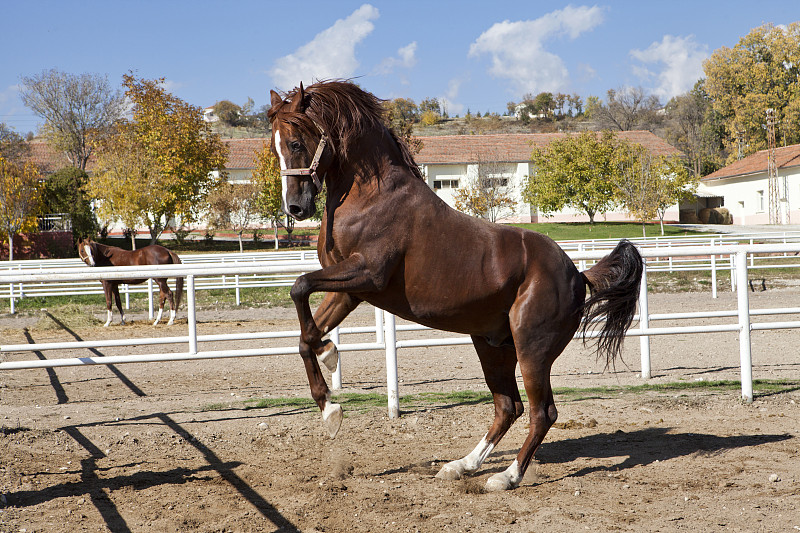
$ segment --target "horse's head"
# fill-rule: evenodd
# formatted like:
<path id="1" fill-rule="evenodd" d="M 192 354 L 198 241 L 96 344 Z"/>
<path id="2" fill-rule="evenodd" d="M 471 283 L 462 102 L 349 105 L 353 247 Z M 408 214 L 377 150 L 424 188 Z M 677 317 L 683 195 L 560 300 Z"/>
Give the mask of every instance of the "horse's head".
<path id="1" fill-rule="evenodd" d="M 96 264 L 94 256 L 96 248 L 95 246 L 95 242 L 87 238 L 83 238 L 79 240 L 77 247 L 80 259 L 85 262 L 89 266 L 95 266 Z"/>
<path id="2" fill-rule="evenodd" d="M 307 106 L 307 95 L 301 82 L 299 89 L 289 94 L 285 101 L 275 91 L 271 91 L 271 109 L 269 115 L 272 127 L 272 149 L 280 163 L 282 183 L 282 208 L 285 213 L 297 220 L 304 220 L 315 214 L 315 196 L 321 192 L 326 172 L 331 164 L 333 157 L 329 138 L 321 126 L 305 113 Z"/>

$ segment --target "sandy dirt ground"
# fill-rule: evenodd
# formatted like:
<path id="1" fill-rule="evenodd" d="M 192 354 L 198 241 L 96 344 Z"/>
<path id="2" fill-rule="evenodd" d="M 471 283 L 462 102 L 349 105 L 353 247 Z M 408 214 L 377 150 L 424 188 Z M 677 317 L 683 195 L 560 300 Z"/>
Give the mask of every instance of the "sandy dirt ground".
<path id="1" fill-rule="evenodd" d="M 468 399 L 403 403 L 401 418 L 389 419 L 385 407 L 346 408 L 346 417 L 337 439 L 328 438 L 316 409 L 292 406 L 253 409 L 248 399 L 310 397 L 299 355 L 216 360 L 0 372 L 0 532 L 151 531 L 251 532 L 501 531 L 800 531 L 800 389 L 789 387 L 781 392 L 757 394 L 754 404 L 742 404 L 739 391 L 702 388 L 671 391 L 586 391 L 556 396 L 559 415 L 518 490 L 486 494 L 482 488 L 489 475 L 507 468 L 527 434 L 526 417 L 520 418 L 477 474 L 455 482 L 433 478 L 442 464 L 467 454 L 487 431 L 493 412 L 492 405 Z M 738 336 L 734 333 L 657 337 L 652 340 L 653 383 L 739 379 Z M 400 350 L 400 395 L 466 390 L 485 391 L 478 360 L 470 346 Z M 0 317 L 0 344 L 186 334 L 186 318 L 169 327 L 153 327 L 134 312 L 132 325 L 107 327 L 42 327 L 42 317 Z M 624 361 L 609 371 L 577 342 L 573 342 L 553 367 L 553 386 L 577 388 L 639 384 L 639 339 L 626 342 Z M 754 378 L 800 380 L 800 331 L 753 331 Z M 293 310 L 200 311 L 199 334 L 297 329 Z M 383 352 L 343 353 L 344 392 L 386 393 Z M 655 294 L 650 301 L 651 313 L 708 309 L 736 309 L 734 295 Z M 154 348 L 133 348 L 2 354 L 3 361 L 147 352 Z M 771 290 L 750 295 L 754 309 L 797 306 L 799 290 Z M 212 348 L 294 344 L 295 340 L 221 343 Z M 358 310 L 347 325 L 373 324 L 372 309 Z M 342 342 L 367 341 L 370 337 L 356 334 Z M 155 350 L 185 350 L 180 345 Z M 796 315 L 772 320 L 798 320 Z M 97 319 L 105 317 L 98 303 Z"/>

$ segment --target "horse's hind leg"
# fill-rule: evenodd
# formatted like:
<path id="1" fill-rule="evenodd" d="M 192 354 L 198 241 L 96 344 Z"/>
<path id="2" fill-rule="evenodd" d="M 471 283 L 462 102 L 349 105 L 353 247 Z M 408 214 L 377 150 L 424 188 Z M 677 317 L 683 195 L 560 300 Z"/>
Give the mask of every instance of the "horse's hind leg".
<path id="1" fill-rule="evenodd" d="M 113 289 L 111 283 L 107 281 L 103 281 L 104 296 L 105 296 L 107 311 L 107 319 L 103 326 L 104 327 L 108 327 L 112 320 L 113 315 L 112 311 L 113 295 Z"/>
<path id="2" fill-rule="evenodd" d="M 169 299 L 170 305 L 170 319 L 167 325 L 172 325 L 175 317 L 175 308 L 173 296 L 165 278 L 160 278 L 155 280 L 159 287 L 159 308 L 157 316 L 153 324 L 154 326 L 158 324 L 163 314 L 164 306 L 167 299 Z"/>
<path id="3" fill-rule="evenodd" d="M 477 446 L 464 458 L 446 463 L 435 477 L 443 479 L 460 479 L 463 474 L 475 472 L 481 465 L 518 417 L 523 413 L 524 409 L 516 383 L 515 374 L 517 359 L 514 346 L 491 347 L 483 337 L 473 337 L 472 339 L 481 362 L 486 382 L 493 396 L 495 411 L 493 424 Z"/>

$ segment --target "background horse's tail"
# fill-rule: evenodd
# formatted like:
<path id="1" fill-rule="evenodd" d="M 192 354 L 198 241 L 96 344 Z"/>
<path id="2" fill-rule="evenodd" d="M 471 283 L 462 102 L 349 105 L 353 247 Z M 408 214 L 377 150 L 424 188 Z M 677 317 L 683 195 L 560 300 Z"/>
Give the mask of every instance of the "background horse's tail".
<path id="1" fill-rule="evenodd" d="M 620 352 L 625 334 L 632 322 L 636 309 L 642 273 L 644 266 L 642 258 L 638 250 L 630 241 L 622 239 L 612 252 L 582 274 L 591 292 L 590 297 L 584 302 L 582 330 L 584 335 L 592 329 L 592 323 L 597 317 L 605 316 L 605 323 L 600 331 L 596 344 L 597 357 L 605 356 L 607 365 L 611 365 Z"/>
<path id="2" fill-rule="evenodd" d="M 174 311 L 178 310 L 180 306 L 183 291 L 184 279 L 183 277 L 176 277 L 176 292 L 175 307 Z M 173 264 L 180 264 L 182 263 L 180 259 L 176 253 L 171 250 L 169 250 L 170 255 L 173 261 Z"/>

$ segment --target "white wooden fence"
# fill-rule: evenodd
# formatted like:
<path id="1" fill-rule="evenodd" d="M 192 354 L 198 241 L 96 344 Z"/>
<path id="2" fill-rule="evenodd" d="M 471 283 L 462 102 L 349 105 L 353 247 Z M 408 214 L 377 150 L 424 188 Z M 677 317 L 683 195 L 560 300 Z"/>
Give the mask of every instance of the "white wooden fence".
<path id="1" fill-rule="evenodd" d="M 138 278 L 183 276 L 187 279 L 188 336 L 162 339 L 126 339 L 114 341 L 91 341 L 42 344 L 0 345 L 0 352 L 53 350 L 120 345 L 138 345 L 168 343 L 187 344 L 186 352 L 0 362 L 0 371 L 51 367 L 220 358 L 296 354 L 296 345 L 291 347 L 208 351 L 198 350 L 199 342 L 263 338 L 298 337 L 299 331 L 272 332 L 230 335 L 198 336 L 196 327 L 195 278 L 205 276 L 264 275 L 280 274 L 293 276 L 319 268 L 317 260 L 299 261 L 243 262 L 227 264 L 201 264 L 163 265 L 155 267 L 125 267 L 56 269 L 31 271 L 9 271 L 0 273 L 0 284 L 27 284 L 43 282 L 63 282 L 105 279 L 128 279 L 134 275 Z M 722 246 L 689 246 L 670 249 L 670 257 L 685 258 L 723 255 L 731 257 L 736 281 L 737 309 L 723 312 L 680 313 L 665 315 L 650 315 L 648 311 L 646 273 L 651 270 L 648 264 L 640 296 L 639 328 L 629 330 L 628 336 L 641 336 L 641 374 L 643 378 L 650 378 L 650 336 L 718 332 L 735 332 L 739 333 L 742 398 L 750 403 L 753 399 L 750 331 L 755 330 L 800 328 L 800 321 L 751 323 L 751 314 L 800 314 L 800 309 L 790 308 L 750 311 L 748 279 L 749 257 L 755 254 L 794 254 L 800 252 L 800 243 L 779 244 L 730 245 Z M 393 315 L 376 311 L 376 326 L 372 328 L 342 328 L 331 333 L 335 343 L 343 333 L 375 332 L 375 342 L 339 344 L 340 352 L 360 350 L 385 350 L 387 359 L 387 382 L 390 416 L 398 416 L 399 410 L 396 354 L 398 349 L 410 347 L 470 344 L 469 336 L 396 341 L 397 330 L 427 329 L 420 326 L 396 326 Z M 660 328 L 651 326 L 649 322 L 664 319 L 712 318 L 738 316 L 738 324 L 725 324 Z M 609 251 L 570 252 L 572 259 L 579 262 L 598 260 Z M 665 256 L 663 250 L 643 249 L 642 254 L 648 262 L 653 258 Z M 333 388 L 340 388 L 342 377 L 340 367 L 333 377 Z"/>

